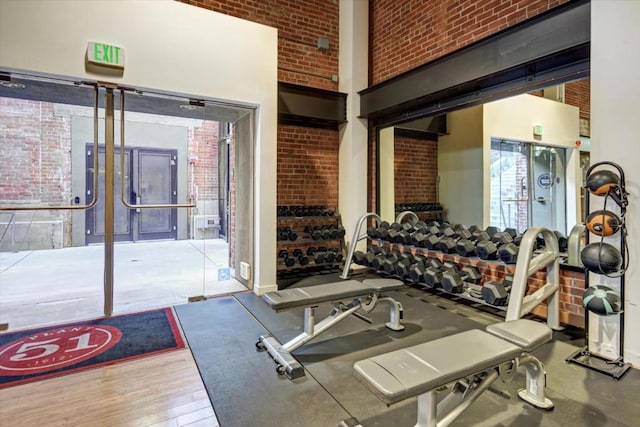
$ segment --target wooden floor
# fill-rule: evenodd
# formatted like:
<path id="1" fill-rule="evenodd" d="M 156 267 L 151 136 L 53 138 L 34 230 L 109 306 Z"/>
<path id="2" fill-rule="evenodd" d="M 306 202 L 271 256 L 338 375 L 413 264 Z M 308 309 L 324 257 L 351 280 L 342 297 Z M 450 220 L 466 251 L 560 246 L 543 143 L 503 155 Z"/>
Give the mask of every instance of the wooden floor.
<path id="1" fill-rule="evenodd" d="M 183 349 L 162 354 L 27 384 L 0 389 L 0 426 L 24 427 L 45 426 L 49 427 L 66 426 L 164 426 L 215 427 L 219 425 L 189 349 Z"/>

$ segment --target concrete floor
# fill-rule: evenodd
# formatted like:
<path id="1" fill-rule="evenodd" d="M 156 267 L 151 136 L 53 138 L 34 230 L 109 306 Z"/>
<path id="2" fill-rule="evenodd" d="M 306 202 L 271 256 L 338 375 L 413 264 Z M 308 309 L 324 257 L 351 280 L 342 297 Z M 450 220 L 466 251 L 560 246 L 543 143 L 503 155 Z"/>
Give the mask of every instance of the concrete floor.
<path id="1" fill-rule="evenodd" d="M 104 266 L 104 245 L 47 250 L 11 252 L 0 252 L 0 324 L 8 324 L 11 330 L 103 316 L 104 312 L 103 284 Z M 186 303 L 190 297 L 211 296 L 246 290 L 245 286 L 233 279 L 224 277 L 228 270 L 228 244 L 220 239 L 142 242 L 116 244 L 114 250 L 114 314 L 131 312 Z"/>

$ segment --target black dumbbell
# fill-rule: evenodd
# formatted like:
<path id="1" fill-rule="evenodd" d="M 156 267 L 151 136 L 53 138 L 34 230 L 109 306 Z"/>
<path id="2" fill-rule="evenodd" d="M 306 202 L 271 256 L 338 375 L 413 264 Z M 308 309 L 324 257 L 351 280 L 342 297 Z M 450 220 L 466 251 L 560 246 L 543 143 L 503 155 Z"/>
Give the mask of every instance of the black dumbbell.
<path id="1" fill-rule="evenodd" d="M 507 264 L 514 264 L 517 262 L 517 258 L 519 250 L 519 247 L 515 243 L 511 242 L 501 245 L 498 249 L 498 258 L 503 262 Z"/>
<path id="2" fill-rule="evenodd" d="M 410 266 L 409 271 L 409 279 L 415 283 L 419 283 L 423 282 L 423 277 L 427 269 L 424 257 L 416 256 L 416 262 Z"/>
<path id="3" fill-rule="evenodd" d="M 455 252 L 456 250 L 456 239 L 452 237 L 442 237 L 436 246 L 436 249 L 444 253 L 450 254 Z"/>
<path id="4" fill-rule="evenodd" d="M 491 241 L 493 241 L 498 246 L 513 242 L 513 238 L 512 237 L 509 233 L 503 232 L 497 232 L 492 236 Z"/>
<path id="5" fill-rule="evenodd" d="M 468 239 L 461 239 L 456 242 L 455 250 L 457 254 L 463 257 L 472 257 L 477 255 L 476 250 L 476 246 L 474 242 Z"/>
<path id="6" fill-rule="evenodd" d="M 296 258 L 289 256 L 289 254 L 287 250 L 280 250 L 278 256 L 282 259 L 285 266 L 290 267 L 294 266 L 296 262 Z"/>
<path id="7" fill-rule="evenodd" d="M 368 266 L 367 258 L 367 254 L 365 252 L 359 251 L 355 251 L 353 255 L 353 262 L 358 265 L 367 266 Z"/>
<path id="8" fill-rule="evenodd" d="M 470 239 L 471 240 L 476 242 L 481 241 L 490 241 L 491 237 L 486 231 L 482 230 L 477 230 L 473 232 L 472 231 L 472 235 Z"/>
<path id="9" fill-rule="evenodd" d="M 476 244 L 476 251 L 479 257 L 484 260 L 497 260 L 497 253 L 498 249 L 495 243 L 490 241 L 481 241 Z"/>
<path id="10" fill-rule="evenodd" d="M 566 253 L 568 249 L 568 241 L 567 237 L 562 234 L 561 232 L 556 230 L 554 233 L 556 235 L 558 242 L 559 248 L 559 252 L 561 252 Z"/>
<path id="11" fill-rule="evenodd" d="M 490 226 L 486 227 L 485 232 L 491 237 L 489 238 L 493 238 L 493 235 L 499 231 L 497 227 L 493 226 Z"/>
<path id="12" fill-rule="evenodd" d="M 441 287 L 442 275 L 443 275 L 441 270 L 433 267 L 434 266 L 429 266 L 426 270 L 423 275 L 422 282 L 427 286 L 431 288 L 436 288 Z"/>
<path id="13" fill-rule="evenodd" d="M 500 283 L 493 281 L 488 281 L 483 284 L 482 291 L 482 296 L 483 300 L 489 304 L 497 306 L 502 306 L 507 305 L 509 294 L 505 287 Z"/>
<path id="14" fill-rule="evenodd" d="M 476 284 L 480 283 L 482 276 L 478 269 L 473 266 L 465 266 L 461 269 L 460 273 L 463 280 L 465 282 Z"/>
<path id="15" fill-rule="evenodd" d="M 415 258 L 410 254 L 402 254 L 406 256 L 404 256 L 400 259 L 396 265 L 395 271 L 398 276 L 402 278 L 408 277 L 411 266 L 416 262 Z"/>
<path id="16" fill-rule="evenodd" d="M 453 293 L 462 293 L 464 290 L 464 285 L 462 276 L 459 271 L 452 269 L 448 269 L 442 273 L 441 281 L 442 287 L 445 291 Z"/>
<path id="17" fill-rule="evenodd" d="M 400 261 L 402 255 L 397 252 L 391 252 L 383 261 L 381 267 L 382 271 L 388 274 L 394 274 L 395 272 L 397 263 Z"/>
<path id="18" fill-rule="evenodd" d="M 423 242 L 423 247 L 430 250 L 437 250 L 437 246 L 441 239 L 441 236 L 439 236 L 435 234 L 429 234 Z"/>

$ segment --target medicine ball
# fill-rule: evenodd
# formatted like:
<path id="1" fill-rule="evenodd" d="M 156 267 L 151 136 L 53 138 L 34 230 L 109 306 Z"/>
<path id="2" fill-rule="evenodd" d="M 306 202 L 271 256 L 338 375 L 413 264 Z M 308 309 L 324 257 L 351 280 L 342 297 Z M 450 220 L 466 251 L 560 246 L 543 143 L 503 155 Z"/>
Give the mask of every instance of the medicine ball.
<path id="1" fill-rule="evenodd" d="M 594 273 L 608 275 L 617 272 L 621 268 L 622 262 L 622 257 L 618 249 L 611 245 L 603 242 L 587 244 L 581 251 L 581 259 L 584 266 L 590 271 Z"/>
<path id="2" fill-rule="evenodd" d="M 591 193 L 595 195 L 601 196 L 605 195 L 609 192 L 616 186 L 620 185 L 620 179 L 618 175 L 611 171 L 607 170 L 594 171 L 587 177 L 586 186 Z"/>
<path id="3" fill-rule="evenodd" d="M 600 285 L 595 285 L 586 289 L 583 295 L 583 305 L 587 310 L 600 315 L 612 315 L 620 312 L 622 308 L 622 302 L 620 296 L 612 289 L 606 286 Z"/>
<path id="4" fill-rule="evenodd" d="M 587 216 L 585 223 L 586 228 L 592 233 L 599 236 L 610 236 L 616 233 L 620 228 L 622 224 L 620 218 L 615 214 L 606 210 L 599 210 L 591 213 Z"/>

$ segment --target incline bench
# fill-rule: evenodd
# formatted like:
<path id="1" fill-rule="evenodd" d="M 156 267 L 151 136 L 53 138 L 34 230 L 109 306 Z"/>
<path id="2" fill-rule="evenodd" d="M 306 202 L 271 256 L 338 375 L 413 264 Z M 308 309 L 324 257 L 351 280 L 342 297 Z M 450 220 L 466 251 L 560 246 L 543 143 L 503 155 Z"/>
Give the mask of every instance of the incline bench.
<path id="1" fill-rule="evenodd" d="M 276 371 L 280 374 L 286 374 L 289 379 L 294 379 L 305 375 L 303 368 L 290 353 L 295 350 L 342 320 L 351 314 L 368 321 L 362 314 L 355 312 L 360 309 L 366 313 L 370 312 L 380 300 L 389 303 L 390 321 L 385 325 L 391 329 L 397 331 L 403 330 L 402 319 L 402 307 L 400 303 L 389 297 L 380 297 L 381 293 L 398 289 L 404 286 L 402 281 L 391 279 L 367 279 L 361 282 L 354 280 L 349 280 L 300 288 L 295 288 L 266 293 L 261 297 L 269 306 L 278 312 L 285 310 L 305 308 L 304 332 L 284 344 L 280 344 L 275 337 L 267 336 L 260 336 L 255 347 L 260 351 L 267 351 L 276 363 Z M 315 323 L 315 310 L 319 303 L 333 303 L 333 308 L 330 315 L 318 323 Z M 347 304 L 340 302 L 352 298 L 351 302 Z"/>
<path id="2" fill-rule="evenodd" d="M 418 402 L 417 427 L 432 427 L 449 425 L 487 389 L 501 376 L 514 375 L 519 365 L 526 365 L 526 387 L 518 392 L 520 398 L 536 407 L 549 410 L 553 408 L 553 403 L 545 397 L 545 374 L 543 364 L 529 352 L 552 339 L 552 331 L 547 325 L 530 320 L 518 319 L 488 326 L 485 331 L 475 329 L 359 361 L 354 366 L 356 377 L 380 399 L 389 405 L 417 395 Z M 437 391 L 448 384 L 452 384 L 447 396 L 438 403 Z"/>

